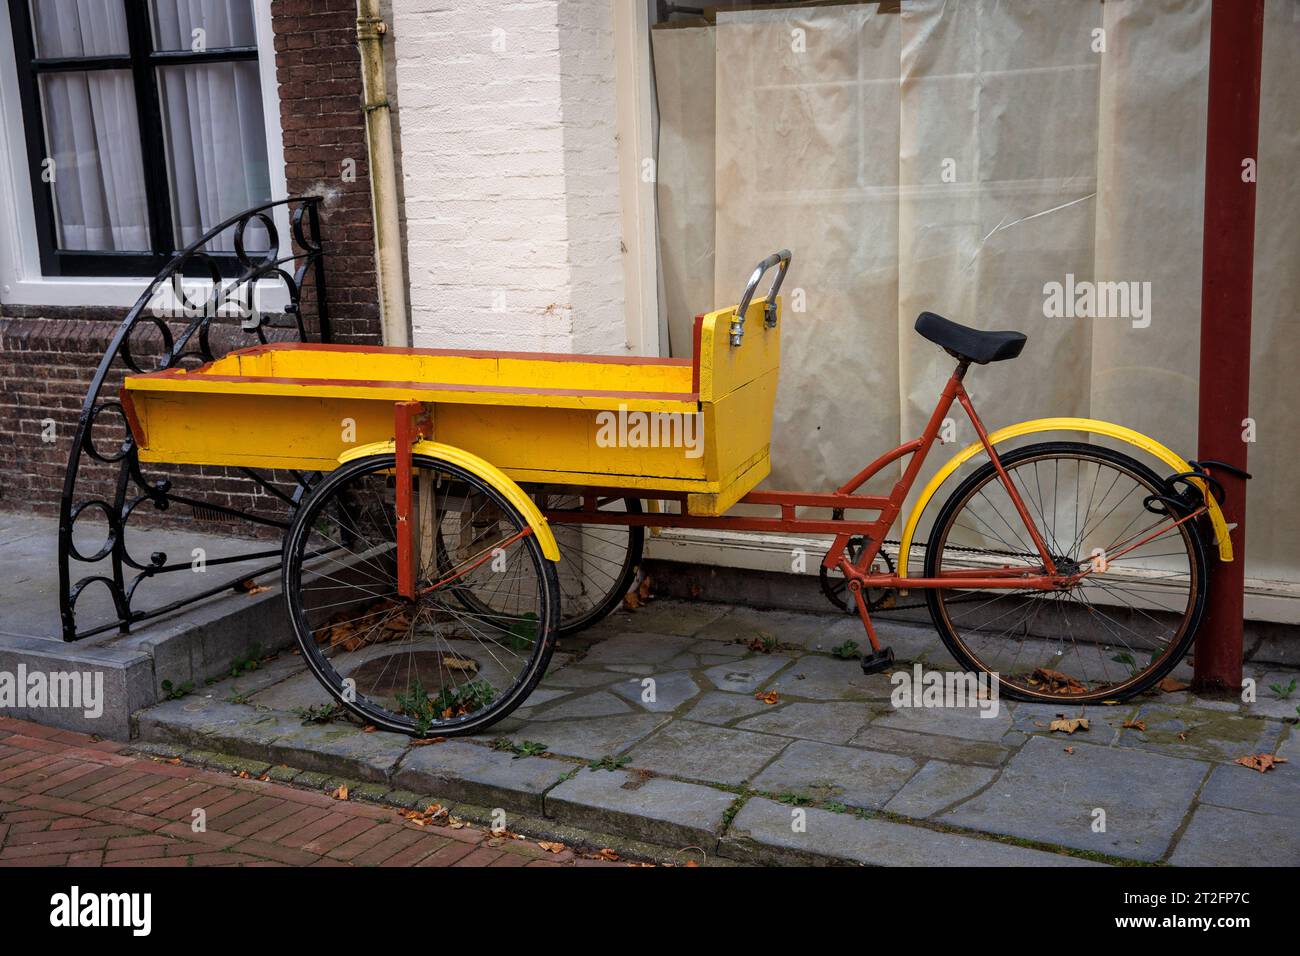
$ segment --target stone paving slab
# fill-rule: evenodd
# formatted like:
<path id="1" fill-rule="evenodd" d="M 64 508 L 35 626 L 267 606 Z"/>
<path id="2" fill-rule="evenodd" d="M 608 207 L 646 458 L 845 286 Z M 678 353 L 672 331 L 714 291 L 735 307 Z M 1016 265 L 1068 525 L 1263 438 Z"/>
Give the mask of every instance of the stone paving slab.
<path id="1" fill-rule="evenodd" d="M 772 676 L 792 662 L 789 657 L 774 654 L 765 656 L 756 656 L 730 663 L 717 665 L 706 670 L 705 675 L 717 690 L 741 693 L 753 693 L 769 681 Z"/>
<path id="2" fill-rule="evenodd" d="M 808 655 L 802 657 L 778 675 L 769 685 L 783 697 L 823 700 L 888 700 L 893 688 L 887 674 L 864 675 L 857 659 L 844 660 L 828 656 Z"/>
<path id="3" fill-rule="evenodd" d="M 877 809 L 885 805 L 904 785 L 917 769 L 917 762 L 907 757 L 809 741 L 794 741 L 751 782 L 755 789 L 779 795 L 789 794 L 861 808 Z"/>
<path id="4" fill-rule="evenodd" d="M 1051 722 L 1058 717 L 1088 719 L 1090 724 L 1086 739 L 1089 743 L 1102 744 L 1112 744 L 1119 741 L 1123 724 L 1137 717 L 1140 705 L 1134 702 L 1111 706 L 1068 706 L 1023 702 L 1010 703 L 1012 725 L 1015 730 L 1026 735 L 1042 735 L 1059 739 L 1060 735 L 1050 729 Z"/>
<path id="5" fill-rule="evenodd" d="M 583 660 L 586 666 L 597 665 L 608 668 L 617 665 L 652 666 L 665 661 L 684 651 L 695 642 L 689 637 L 677 635 L 651 633 L 628 633 L 609 638 L 593 646 Z"/>
<path id="6" fill-rule="evenodd" d="M 700 694 L 700 688 L 687 671 L 677 671 L 623 681 L 612 686 L 613 692 L 631 702 L 634 706 L 650 712 L 661 713 L 674 711 Z"/>
<path id="7" fill-rule="evenodd" d="M 1295 816 L 1258 813 L 1203 804 L 1196 809 L 1169 862 L 1178 866 L 1260 866 L 1293 868 L 1300 865 L 1300 829 Z"/>
<path id="8" fill-rule="evenodd" d="M 671 846 L 698 845 L 711 852 L 716 845 L 726 812 L 735 799 L 734 794 L 709 787 L 655 777 L 643 779 L 637 774 L 621 771 L 583 769 L 546 794 L 545 803 L 547 814 L 573 825 L 605 832 L 627 832 L 640 839 Z"/>
<path id="9" fill-rule="evenodd" d="M 862 641 L 866 638 L 861 623 L 855 618 L 826 615 L 812 615 L 775 610 L 735 607 L 727 614 L 714 621 L 700 632 L 700 636 L 710 640 L 725 642 L 731 641 L 772 640 L 784 645 L 805 650 L 819 650 L 829 653 L 831 648 L 851 639 Z"/>
<path id="10" fill-rule="evenodd" d="M 983 766 L 995 767 L 1004 764 L 1014 752 L 1000 741 L 996 743 L 966 740 L 959 738 L 894 729 L 872 722 L 849 742 L 855 746 L 906 754 L 917 754 L 951 761 Z"/>
<path id="11" fill-rule="evenodd" d="M 840 744 L 848 743 L 874 716 L 862 704 L 854 702 L 839 702 L 809 703 L 796 702 L 782 705 L 742 720 L 734 725 L 739 728 L 801 739 Z"/>
<path id="12" fill-rule="evenodd" d="M 629 752 L 630 765 L 678 777 L 732 786 L 740 785 L 754 776 L 789 743 L 788 739 L 747 731 L 679 720 L 670 724 Z"/>
<path id="13" fill-rule="evenodd" d="M 1121 731 L 1118 745 L 1153 752 L 1229 763 L 1244 755 L 1274 751 L 1282 739 L 1284 725 L 1278 721 L 1192 707 L 1150 703 L 1141 707 L 1137 718 L 1145 724 L 1145 730 L 1125 729 Z"/>
<path id="14" fill-rule="evenodd" d="M 996 782 L 974 798 L 938 819 L 967 828 L 1063 845 L 1152 862 L 1163 858 L 1211 767 L 1204 762 L 1087 743 L 1034 737 L 1013 757 Z M 1093 832 L 1094 809 L 1105 810 L 1106 832 Z"/>
<path id="15" fill-rule="evenodd" d="M 798 808 L 756 797 L 743 806 L 721 842 L 720 853 L 752 864 L 794 860 L 810 865 L 846 863 L 880 866 L 1089 866 L 1098 863 L 948 832 L 940 832 L 878 819 L 863 819 L 853 815 L 810 808 Z M 800 813 L 804 814 L 805 832 L 798 832 L 794 827 Z"/>
<path id="16" fill-rule="evenodd" d="M 411 748 L 390 779 L 396 787 L 420 793 L 432 793 L 481 805 L 494 806 L 505 804 L 513 808 L 538 813 L 542 812 L 542 796 L 571 766 L 560 762 L 532 756 L 521 757 L 473 744 L 450 740 L 443 743 Z"/>
<path id="17" fill-rule="evenodd" d="M 1012 727 L 1011 715 L 1000 701 L 996 711 L 978 708 L 924 707 L 902 707 L 886 713 L 875 720 L 872 726 L 993 743 L 999 742 Z"/>
<path id="18" fill-rule="evenodd" d="M 1244 712 L 1254 716 L 1294 720 L 1300 717 L 1300 684 L 1294 671 L 1284 671 L 1278 668 L 1270 668 L 1256 675 L 1256 701 L 1242 705 Z M 1293 681 L 1297 681 L 1295 688 L 1290 690 L 1290 686 Z M 1276 692 L 1274 686 L 1280 687 Z"/>
<path id="19" fill-rule="evenodd" d="M 705 723 L 724 725 L 761 712 L 768 706 L 750 694 L 729 693 L 715 691 L 704 694 L 683 716 L 688 719 Z"/>
<path id="20" fill-rule="evenodd" d="M 544 743 L 548 750 L 556 754 L 590 760 L 621 754 L 668 722 L 667 715 L 645 714 L 629 714 L 616 716 L 552 722 L 526 722 L 517 728 L 507 731 L 503 729 L 503 722 L 472 738 L 484 742 L 500 737 L 519 743 L 529 741 Z"/>
<path id="21" fill-rule="evenodd" d="M 998 773 L 991 768 L 949 763 L 932 759 L 923 766 L 883 808 L 888 811 L 915 818 L 927 818 L 968 799 L 995 779 Z"/>
<path id="22" fill-rule="evenodd" d="M 380 731 L 365 733 L 352 725 L 301 725 L 276 738 L 270 745 L 271 762 L 327 773 L 334 773 L 361 780 L 383 782 L 388 780 L 410 745 L 410 739 L 404 735 Z"/>
<path id="23" fill-rule="evenodd" d="M 569 719 L 612 716 L 632 713 L 632 708 L 617 696 L 606 691 L 601 690 L 579 696 L 570 696 L 561 702 L 545 706 L 534 707 L 530 709 L 530 720 L 534 722 L 546 722 Z"/>
<path id="24" fill-rule="evenodd" d="M 1238 765 L 1228 764 L 1216 766 L 1199 797 L 1201 803 L 1250 812 L 1272 814 L 1293 818 L 1295 827 L 1300 828 L 1300 767 L 1288 762 L 1263 773 Z"/>

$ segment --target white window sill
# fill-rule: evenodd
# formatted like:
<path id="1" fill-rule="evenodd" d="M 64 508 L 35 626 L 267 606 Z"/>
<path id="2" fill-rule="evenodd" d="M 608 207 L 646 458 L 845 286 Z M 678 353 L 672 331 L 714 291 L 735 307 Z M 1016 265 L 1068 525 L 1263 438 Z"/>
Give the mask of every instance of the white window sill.
<path id="1" fill-rule="evenodd" d="M 128 309 L 135 304 L 154 278 L 61 277 L 53 278 L 6 280 L 0 287 L 0 305 L 59 308 L 80 307 L 98 307 Z M 259 280 L 256 294 L 258 303 L 264 311 L 280 312 L 290 300 L 282 279 Z"/>

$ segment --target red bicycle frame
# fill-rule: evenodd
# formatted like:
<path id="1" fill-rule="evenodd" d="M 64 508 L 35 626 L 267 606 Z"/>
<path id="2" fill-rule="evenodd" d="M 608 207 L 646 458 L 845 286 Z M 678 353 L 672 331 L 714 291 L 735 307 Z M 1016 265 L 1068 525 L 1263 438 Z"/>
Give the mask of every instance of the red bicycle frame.
<path id="1" fill-rule="evenodd" d="M 684 492 L 653 491 L 646 494 L 657 500 L 682 502 L 680 512 L 632 513 L 601 510 L 603 504 L 629 496 L 628 489 L 542 485 L 532 489 L 542 503 L 543 515 L 553 523 L 713 529 L 747 532 L 798 532 L 836 536 L 822 562 L 827 569 L 837 569 L 844 575 L 874 651 L 881 650 L 863 596 L 864 588 L 911 589 L 958 587 L 983 589 L 1066 590 L 1094 571 L 1091 565 L 1061 573 L 1017 488 L 1007 473 L 962 383 L 969 364 L 962 360 L 948 380 L 922 434 L 874 460 L 839 489 L 832 492 L 752 491 L 739 503 L 779 508 L 779 516 L 724 515 L 698 516 L 686 513 Z M 870 571 L 955 401 L 963 408 L 1042 561 L 1038 571 L 1019 566 L 948 570 L 937 577 L 901 577 L 893 572 Z M 397 403 L 395 425 L 399 594 L 409 598 L 415 595 L 411 490 L 411 444 L 429 433 L 429 423 L 419 402 Z M 858 494 L 858 490 L 885 467 L 909 455 L 908 465 L 888 496 Z M 560 511 L 547 508 L 546 498 L 554 493 L 580 497 L 582 508 Z M 867 544 L 855 560 L 845 553 L 853 536 L 861 536 Z M 1126 553 L 1169 529 L 1165 528 L 1134 542 L 1123 541 L 1124 548 L 1111 557 Z M 801 517 L 799 508 L 830 510 L 833 517 Z M 876 512 L 873 521 L 845 517 L 849 511 Z M 1204 506 L 1174 522 L 1174 527 L 1205 512 Z"/>
<path id="2" fill-rule="evenodd" d="M 1066 590 L 1093 571 L 1091 567 L 1061 574 L 1017 488 L 1008 475 L 962 383 L 969 363 L 960 362 L 947 382 L 922 434 L 874 460 L 835 492 L 753 491 L 741 499 L 739 503 L 780 508 L 780 517 L 739 515 L 695 516 L 682 512 L 633 514 L 600 510 L 602 504 L 628 496 L 627 489 L 546 487 L 540 491 L 581 496 L 581 509 L 558 511 L 542 508 L 548 521 L 556 523 L 667 527 L 757 532 L 795 532 L 836 535 L 822 562 L 827 569 L 839 569 L 846 579 L 874 651 L 880 650 L 863 595 L 863 588 L 932 588 L 959 587 L 989 589 Z M 1043 565 L 1037 574 L 1024 566 L 946 571 L 937 577 L 906 577 L 870 570 L 903 505 L 955 401 L 963 408 L 1024 525 Z M 888 496 L 858 494 L 858 489 L 888 465 L 910 455 L 906 469 Z M 853 536 L 862 536 L 867 544 L 855 561 L 846 556 L 846 547 Z M 829 509 L 839 517 L 823 518 L 800 517 L 798 508 Z M 874 520 L 858 520 L 841 516 L 848 511 L 876 512 Z M 684 501 L 685 493 L 652 492 L 653 499 Z M 1203 507 L 1175 524 L 1199 516 Z M 1149 540 L 1150 536 L 1125 548 L 1125 552 Z"/>

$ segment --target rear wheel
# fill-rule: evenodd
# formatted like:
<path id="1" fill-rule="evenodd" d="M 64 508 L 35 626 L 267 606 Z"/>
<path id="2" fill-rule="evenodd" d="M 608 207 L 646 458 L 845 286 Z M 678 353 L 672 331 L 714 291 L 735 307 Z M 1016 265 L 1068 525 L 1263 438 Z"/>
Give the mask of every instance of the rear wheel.
<path id="1" fill-rule="evenodd" d="M 558 569 L 562 599 L 560 636 L 569 636 L 597 623 L 618 607 L 631 588 L 643 555 L 645 529 L 639 526 L 553 521 L 551 526 L 564 559 Z M 642 514 L 641 502 L 634 498 L 614 498 L 600 501 L 598 510 L 617 513 Z M 545 506 L 547 513 L 580 510 L 584 504 L 579 496 L 547 495 Z"/>
<path id="2" fill-rule="evenodd" d="M 997 675 L 1002 693 L 1021 700 L 1090 702 L 1130 697 L 1154 685 L 1178 663 L 1192 642 L 1203 613 L 1206 594 L 1206 555 L 1194 521 L 1176 524 L 1190 509 L 1181 505 L 1168 515 L 1149 496 L 1167 494 L 1160 477 L 1140 462 L 1110 449 L 1079 443 L 1061 442 L 1033 445 L 1007 453 L 1000 459 L 1057 566 L 1065 574 L 1092 569 L 1076 584 L 1062 590 L 954 588 L 926 590 L 930 614 L 945 644 L 963 667 Z M 1045 573 L 1040 555 L 991 461 L 967 477 L 945 503 L 930 534 L 924 576 L 937 577 L 954 570 L 1011 567 L 1036 576 Z"/>
<path id="3" fill-rule="evenodd" d="M 297 513 L 285 543 L 283 585 L 295 634 L 304 659 L 329 693 L 364 721 L 384 729 L 419 736 L 449 736 L 476 732 L 502 718 L 524 700 L 545 672 L 557 633 L 561 602 L 555 564 L 546 559 L 525 515 L 478 475 L 450 462 L 421 454 L 412 457 L 412 519 L 416 559 L 416 597 L 409 600 L 398 595 L 394 455 L 361 458 L 339 468 L 317 485 Z"/>
<path id="4" fill-rule="evenodd" d="M 631 586 L 642 558 L 645 529 L 628 525 L 551 521 L 550 526 L 562 556 L 557 572 L 561 598 L 559 637 L 575 634 L 598 622 L 619 606 Z M 468 609 L 475 612 L 490 612 L 499 605 L 501 596 L 493 591 L 462 585 L 451 588 L 457 599 Z M 584 508 L 581 496 L 538 493 L 533 496 L 545 513 L 578 512 Z M 598 510 L 616 513 L 641 514 L 641 505 L 638 499 L 601 499 Z M 453 563 L 445 554 L 439 559 L 446 565 Z M 491 510 L 479 508 L 477 512 L 481 517 Z M 438 547 L 446 549 L 440 537 Z"/>

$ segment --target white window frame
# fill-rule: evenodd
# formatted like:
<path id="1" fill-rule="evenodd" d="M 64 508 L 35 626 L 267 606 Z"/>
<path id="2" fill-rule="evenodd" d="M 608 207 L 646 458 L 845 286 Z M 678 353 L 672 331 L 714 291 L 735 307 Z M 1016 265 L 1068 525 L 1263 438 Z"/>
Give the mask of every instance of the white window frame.
<path id="1" fill-rule="evenodd" d="M 0 305 L 67 307 L 92 306 L 127 308 L 134 304 L 154 277 L 47 277 L 42 274 L 37 243 L 33 199 L 12 30 L 8 13 L 0 10 Z M 271 193 L 273 201 L 287 198 L 287 192 L 271 12 L 269 0 L 253 0 Z M 289 301 L 282 281 L 264 280 L 255 293 L 262 308 L 274 311 Z M 287 208 L 278 206 L 273 217 L 283 248 L 287 250 L 290 234 Z"/>

